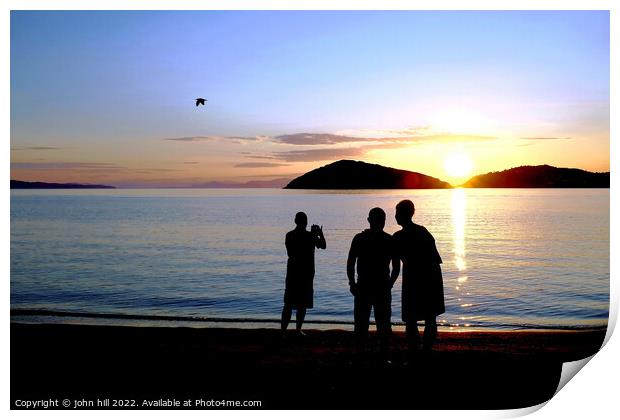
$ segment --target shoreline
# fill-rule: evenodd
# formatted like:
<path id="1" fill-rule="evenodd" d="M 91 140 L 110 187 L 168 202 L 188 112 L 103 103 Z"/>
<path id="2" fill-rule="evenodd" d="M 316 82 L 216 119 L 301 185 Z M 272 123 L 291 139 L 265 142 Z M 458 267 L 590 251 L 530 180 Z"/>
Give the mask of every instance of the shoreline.
<path id="1" fill-rule="evenodd" d="M 262 328 L 279 328 L 280 318 L 219 317 L 172 315 L 160 315 L 63 311 L 42 309 L 20 309 L 10 309 L 11 322 L 34 324 L 55 324 L 124 326 L 147 327 L 230 328 L 249 329 Z M 448 332 L 465 332 L 488 331 L 492 332 L 525 331 L 606 331 L 607 323 L 599 325 L 582 325 L 578 326 L 518 324 L 475 325 L 468 323 L 461 324 L 438 324 L 439 331 Z M 339 329 L 353 330 L 353 321 L 314 319 L 306 319 L 304 325 L 320 330 Z M 404 331 L 405 325 L 402 321 L 392 320 L 392 328 L 396 331 Z M 371 319 L 370 326 L 376 325 Z M 418 326 L 423 327 L 423 321 Z"/>
<path id="2" fill-rule="evenodd" d="M 357 351 L 351 331 L 307 329 L 303 338 L 290 331 L 283 337 L 278 329 L 127 327 L 54 324 L 22 324 L 11 322 L 11 401 L 14 409 L 16 399 L 81 398 L 122 398 L 135 400 L 169 398 L 222 398 L 234 400 L 261 400 L 263 409 L 396 409 L 436 408 L 453 409 L 485 409 L 520 408 L 538 404 L 552 397 L 559 381 L 563 362 L 582 359 L 597 352 L 603 341 L 606 330 L 578 331 L 440 332 L 434 351 L 429 355 L 421 353 L 408 354 L 404 334 L 398 331 L 393 334 L 388 353 L 388 364 L 379 353 L 376 337 L 373 331 L 365 351 Z"/>

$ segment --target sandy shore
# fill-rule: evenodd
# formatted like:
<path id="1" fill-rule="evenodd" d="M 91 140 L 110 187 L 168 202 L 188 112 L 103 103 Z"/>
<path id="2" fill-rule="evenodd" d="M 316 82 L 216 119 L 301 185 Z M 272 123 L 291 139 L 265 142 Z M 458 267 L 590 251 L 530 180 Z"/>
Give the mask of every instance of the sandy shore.
<path id="1" fill-rule="evenodd" d="M 373 336 L 365 353 L 356 353 L 351 332 L 338 330 L 308 330 L 306 337 L 298 337 L 291 333 L 284 339 L 276 329 L 169 328 L 27 324 L 11 323 L 11 400 L 14 409 L 16 400 L 68 399 L 72 401 L 134 400 L 137 408 L 151 408 L 143 403 L 163 400 L 192 401 L 192 408 L 213 408 L 208 406 L 196 407 L 196 401 L 225 400 L 259 400 L 263 409 L 364 409 L 368 408 L 391 409 L 439 408 L 448 409 L 491 409 L 527 407 L 548 400 L 555 392 L 563 363 L 592 355 L 601 347 L 605 330 L 571 331 L 459 332 L 441 332 L 433 354 L 408 356 L 403 333 L 394 333 L 387 363 L 379 357 Z M 97 406 L 83 408 L 119 408 Z"/>

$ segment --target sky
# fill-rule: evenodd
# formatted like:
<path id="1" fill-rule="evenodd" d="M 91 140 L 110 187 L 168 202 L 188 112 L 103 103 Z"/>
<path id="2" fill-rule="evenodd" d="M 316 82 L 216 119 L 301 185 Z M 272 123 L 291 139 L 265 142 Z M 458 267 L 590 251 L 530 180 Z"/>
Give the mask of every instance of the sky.
<path id="1" fill-rule="evenodd" d="M 603 11 L 61 11 L 11 11 L 11 178 L 30 181 L 100 183 L 125 187 L 176 187 L 201 185 L 210 181 L 239 182 L 291 178 L 339 159 L 355 159 L 422 173 L 459 185 L 473 175 L 524 165 L 546 164 L 609 172 L 609 12 Z M 206 106 L 195 107 L 196 97 L 207 98 Z"/>

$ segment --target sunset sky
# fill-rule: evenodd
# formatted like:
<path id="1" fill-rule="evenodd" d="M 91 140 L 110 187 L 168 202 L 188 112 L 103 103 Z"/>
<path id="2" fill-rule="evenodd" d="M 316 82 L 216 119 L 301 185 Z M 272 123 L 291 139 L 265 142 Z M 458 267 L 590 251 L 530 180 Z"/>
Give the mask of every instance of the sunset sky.
<path id="1" fill-rule="evenodd" d="M 476 174 L 523 165 L 547 164 L 597 171 L 609 171 L 609 13 L 604 11 L 507 11 L 493 12 L 267 11 L 107 12 L 15 11 L 11 12 L 11 178 L 34 181 L 102 183 L 120 186 L 190 186 L 212 181 L 242 182 L 295 176 L 338 159 L 349 158 L 415 171 L 457 184 Z M 195 97 L 208 98 L 207 106 L 195 107 Z"/>

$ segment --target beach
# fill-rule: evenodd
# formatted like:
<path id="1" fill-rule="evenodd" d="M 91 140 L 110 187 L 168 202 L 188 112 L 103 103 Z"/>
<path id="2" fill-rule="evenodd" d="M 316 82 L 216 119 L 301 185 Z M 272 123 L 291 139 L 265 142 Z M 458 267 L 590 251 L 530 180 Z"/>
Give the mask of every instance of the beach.
<path id="1" fill-rule="evenodd" d="M 498 409 L 519 408 L 540 404 L 553 396 L 560 377 L 562 363 L 582 359 L 599 351 L 606 330 L 441 331 L 432 354 L 419 353 L 409 357 L 403 332 L 395 332 L 389 349 L 388 362 L 379 356 L 376 340 L 372 333 L 366 351 L 356 351 L 352 332 L 334 329 L 305 331 L 303 338 L 290 331 L 283 337 L 278 329 L 143 327 L 51 324 L 30 324 L 11 322 L 11 408 L 25 408 L 15 401 L 70 401 L 70 408 L 102 409 L 225 408 L 226 401 L 235 401 L 239 408 L 282 409 Z"/>

